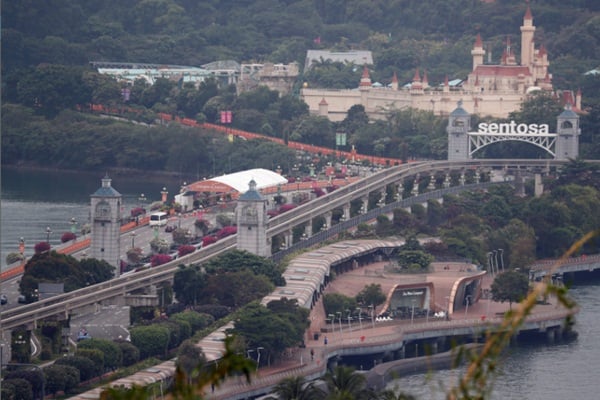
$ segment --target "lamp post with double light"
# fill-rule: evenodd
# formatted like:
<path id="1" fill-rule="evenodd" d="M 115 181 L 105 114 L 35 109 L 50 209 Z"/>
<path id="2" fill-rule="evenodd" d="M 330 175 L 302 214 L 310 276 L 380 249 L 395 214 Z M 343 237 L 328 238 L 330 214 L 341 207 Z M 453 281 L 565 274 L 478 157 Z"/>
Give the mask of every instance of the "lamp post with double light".
<path id="1" fill-rule="evenodd" d="M 49 240 L 50 236 L 52 233 L 52 231 L 50 227 L 48 226 L 45 231 L 46 233 L 46 235 L 47 239 L 46 241 L 49 245 Z"/>

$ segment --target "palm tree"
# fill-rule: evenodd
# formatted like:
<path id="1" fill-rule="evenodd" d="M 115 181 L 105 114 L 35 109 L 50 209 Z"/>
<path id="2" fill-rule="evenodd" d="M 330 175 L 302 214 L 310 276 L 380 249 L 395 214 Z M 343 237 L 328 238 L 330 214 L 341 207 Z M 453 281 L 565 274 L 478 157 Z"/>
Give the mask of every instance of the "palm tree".
<path id="1" fill-rule="evenodd" d="M 324 394 L 321 390 L 315 387 L 313 382 L 307 382 L 305 378 L 300 376 L 291 377 L 285 378 L 276 385 L 273 392 L 278 397 L 270 397 L 271 399 L 286 400 L 319 400 L 323 398 Z"/>
<path id="2" fill-rule="evenodd" d="M 415 400 L 414 396 L 403 393 L 396 394 L 393 390 L 385 390 L 378 393 L 378 399 L 383 400 Z"/>
<path id="3" fill-rule="evenodd" d="M 327 373 L 324 378 L 327 385 L 328 393 L 327 399 L 336 400 L 358 400 L 375 399 L 376 397 L 374 392 L 366 388 L 366 379 L 364 375 L 356 372 L 353 368 L 344 366 L 338 366 L 332 371 Z"/>

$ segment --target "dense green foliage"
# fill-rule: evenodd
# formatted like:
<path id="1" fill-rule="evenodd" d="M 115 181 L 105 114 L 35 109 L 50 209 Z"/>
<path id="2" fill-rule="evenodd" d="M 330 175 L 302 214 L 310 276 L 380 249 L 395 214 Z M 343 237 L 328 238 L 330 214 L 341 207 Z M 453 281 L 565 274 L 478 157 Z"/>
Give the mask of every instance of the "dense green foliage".
<path id="1" fill-rule="evenodd" d="M 25 271 L 19 283 L 19 289 L 21 294 L 25 295 L 28 301 L 35 301 L 35 292 L 37 291 L 39 283 L 64 283 L 64 292 L 69 292 L 90 285 L 103 282 L 112 278 L 114 267 L 104 261 L 95 259 L 85 259 L 80 261 L 71 256 L 52 251 L 36 254 L 31 257 L 25 266 Z"/>
<path id="2" fill-rule="evenodd" d="M 414 3 L 403 1 L 256 1 L 242 3 L 219 1 L 198 4 L 182 0 L 152 0 L 141 2 L 103 2 L 94 6 L 73 1 L 3 4 L 2 89 L 3 163 L 34 163 L 62 168 L 104 170 L 115 167 L 173 171 L 188 176 L 209 176 L 258 166 L 273 169 L 278 164 L 289 171 L 289 156 L 278 145 L 229 143 L 200 130 L 138 126 L 74 115 L 63 110 L 99 103 L 123 110 L 120 84 L 85 67 L 89 60 L 123 61 L 188 65 L 198 65 L 217 60 L 299 62 L 302 71 L 307 49 L 367 49 L 373 52 L 375 65 L 369 67 L 373 80 L 388 84 L 395 71 L 401 82 L 410 81 L 416 67 L 427 69 L 430 83 L 441 82 L 446 75 L 463 79 L 471 67 L 470 49 L 479 30 L 492 54 L 500 55 L 507 34 L 517 34 L 524 11 L 523 1 L 485 2 L 461 0 L 452 4 L 439 0 Z M 212 79 L 196 87 L 161 78 L 153 85 L 135 82 L 127 107 L 136 110 L 121 115 L 148 123 L 155 121 L 156 111 L 216 123 L 221 109 L 234 111 L 232 127 L 317 145 L 334 147 L 334 131 L 344 129 L 349 135 L 348 140 L 360 153 L 405 158 L 446 158 L 445 121 L 429 112 L 406 109 L 390 113 L 386 120 L 369 122 L 361 106 L 351 107 L 344 122 L 334 124 L 320 117 L 308 115 L 307 106 L 293 95 L 281 96 L 265 87 L 237 95 L 235 86 L 221 86 Z M 581 153 L 585 158 L 599 158 L 600 141 L 595 139 L 600 129 L 600 75 L 582 75 L 599 64 L 598 6 L 588 1 L 535 3 L 533 10 L 537 31 L 536 42 L 544 44 L 550 55 L 550 67 L 557 89 L 582 88 L 583 98 Z M 360 68 L 321 59 L 306 75 L 300 75 L 297 85 L 356 88 L 360 78 Z M 536 99 L 510 117 L 519 122 L 553 122 L 559 105 L 552 99 Z M 504 141 L 482 150 L 483 157 L 546 157 L 537 147 Z M 513 49 L 518 52 L 518 40 Z"/>
<path id="3" fill-rule="evenodd" d="M 280 355 L 286 349 L 300 344 L 303 340 L 305 330 L 309 326 L 308 319 L 309 310 L 299 307 L 296 300 L 283 299 L 270 302 L 266 307 L 256 303 L 250 303 L 241 310 L 233 328 L 230 333 L 238 335 L 244 339 L 247 349 L 261 351 L 262 356 L 269 360 Z"/>
<path id="4" fill-rule="evenodd" d="M 492 300 L 502 302 L 508 301 L 511 307 L 513 302 L 519 302 L 526 297 L 529 287 L 529 283 L 527 275 L 519 271 L 505 271 L 496 276 L 491 286 Z"/>

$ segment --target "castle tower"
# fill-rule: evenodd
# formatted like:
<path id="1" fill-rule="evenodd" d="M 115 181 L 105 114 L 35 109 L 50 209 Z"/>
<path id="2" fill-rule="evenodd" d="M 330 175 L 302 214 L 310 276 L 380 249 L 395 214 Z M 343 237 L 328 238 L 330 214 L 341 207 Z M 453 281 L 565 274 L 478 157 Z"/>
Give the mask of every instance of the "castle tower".
<path id="1" fill-rule="evenodd" d="M 264 257 L 269 257 L 271 253 L 270 245 L 267 240 L 266 230 L 267 226 L 266 199 L 260 194 L 256 188 L 256 182 L 252 179 L 249 183 L 249 189 L 238 198 L 236 210 L 237 232 L 237 248 Z"/>
<path id="2" fill-rule="evenodd" d="M 473 71 L 475 71 L 476 67 L 484 64 L 484 59 L 485 51 L 483 48 L 483 43 L 481 37 L 479 33 L 477 33 L 476 40 L 473 48 L 471 52 L 471 54 L 473 58 Z"/>
<path id="3" fill-rule="evenodd" d="M 471 121 L 470 116 L 462 107 L 462 101 L 459 101 L 455 110 L 450 113 L 449 118 L 449 122 L 447 127 L 448 139 L 448 161 L 464 161 L 470 159 L 469 150 L 469 142 L 468 133 Z"/>
<path id="4" fill-rule="evenodd" d="M 364 67 L 359 86 L 359 90 L 362 90 L 371 88 L 372 84 L 372 82 L 370 78 L 369 71 L 366 65 Z"/>
<path id="5" fill-rule="evenodd" d="M 535 26 L 533 26 L 533 20 L 529 4 L 527 4 L 527 8 L 526 12 L 524 16 L 523 24 L 520 29 L 521 31 L 521 57 L 520 64 L 523 66 L 531 67 L 533 63 L 534 47 L 534 40 Z"/>
<path id="6" fill-rule="evenodd" d="M 572 109 L 571 103 L 567 103 L 564 110 L 557 118 L 557 137 L 555 147 L 555 160 L 563 160 L 574 159 L 578 157 L 579 143 L 579 136 L 581 132 L 579 126 L 579 117 Z"/>
<path id="7" fill-rule="evenodd" d="M 102 185 L 95 193 L 91 195 L 91 243 L 90 248 L 91 252 L 90 257 L 105 261 L 116 268 L 115 272 L 115 276 L 120 276 L 120 231 L 122 195 L 111 186 L 111 179 L 106 175 L 102 180 Z"/>

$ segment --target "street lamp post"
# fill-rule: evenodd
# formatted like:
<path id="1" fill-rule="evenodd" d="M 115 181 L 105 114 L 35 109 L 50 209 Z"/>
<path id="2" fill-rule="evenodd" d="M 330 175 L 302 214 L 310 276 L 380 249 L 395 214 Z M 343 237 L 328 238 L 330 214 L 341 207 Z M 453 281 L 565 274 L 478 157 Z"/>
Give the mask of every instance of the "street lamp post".
<path id="1" fill-rule="evenodd" d="M 362 321 L 361 308 L 359 307 L 357 307 L 356 312 L 357 310 L 359 323 L 360 329 L 361 332 L 362 330 Z"/>
<path id="2" fill-rule="evenodd" d="M 261 350 L 264 350 L 264 347 L 257 347 L 257 355 L 258 353 L 257 360 L 257 371 L 258 371 L 260 363 L 261 354 Z"/>
<path id="3" fill-rule="evenodd" d="M 494 250 L 492 251 L 493 255 L 493 259 L 492 263 L 494 263 L 495 260 L 495 266 L 496 274 L 500 273 L 499 272 L 498 265 L 497 252 L 499 251 L 495 250 Z"/>
<path id="4" fill-rule="evenodd" d="M 73 216 L 70 220 L 70 228 L 71 232 L 74 236 L 74 240 L 76 240 L 77 224 L 77 222 L 75 218 Z"/>
<path id="5" fill-rule="evenodd" d="M 500 253 L 500 257 L 502 272 L 504 272 L 504 268 L 503 255 L 503 251 L 505 250 L 501 249 L 498 249 L 498 250 Z"/>
<path id="6" fill-rule="evenodd" d="M 138 199 L 140 202 L 140 208 L 143 209 L 146 201 L 146 197 L 144 193 L 141 193 Z"/>
<path id="7" fill-rule="evenodd" d="M 133 230 L 130 234 L 131 240 L 131 247 L 132 249 L 135 248 L 135 242 L 136 232 L 134 231 Z"/>
<path id="8" fill-rule="evenodd" d="M 347 318 L 348 322 L 349 332 L 351 332 L 351 318 L 352 320 L 351 314 L 351 310 L 349 309 L 346 310 L 347 314 Z"/>
<path id="9" fill-rule="evenodd" d="M 492 276 L 492 278 L 494 274 L 492 260 L 492 252 L 488 252 L 487 254 L 488 260 L 488 270 Z"/>
<path id="10" fill-rule="evenodd" d="M 375 307 L 374 305 L 370 305 L 369 307 L 370 311 L 372 326 L 373 330 L 375 327 L 375 321 L 374 317 L 375 311 Z"/>
<path id="11" fill-rule="evenodd" d="M 24 256 L 25 248 L 25 241 L 23 237 L 20 237 L 19 242 L 19 253 L 23 256 Z"/>
<path id="12" fill-rule="evenodd" d="M 342 324 L 342 312 L 337 312 L 336 314 L 338 318 L 340 330 L 340 335 L 344 334 L 343 333 Z"/>
<path id="13" fill-rule="evenodd" d="M 52 231 L 50 227 L 48 226 L 46 229 L 46 231 L 47 241 L 46 241 L 49 245 L 49 240 L 50 236 L 52 233 Z"/>

